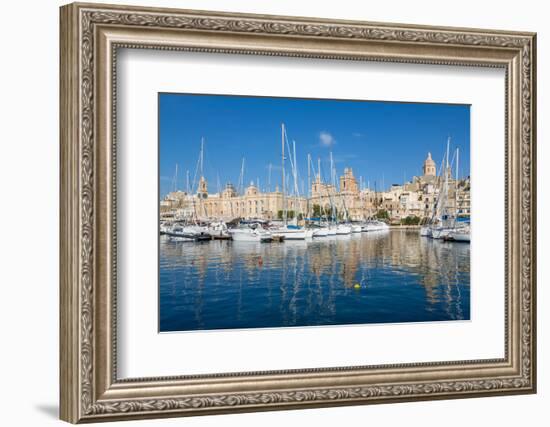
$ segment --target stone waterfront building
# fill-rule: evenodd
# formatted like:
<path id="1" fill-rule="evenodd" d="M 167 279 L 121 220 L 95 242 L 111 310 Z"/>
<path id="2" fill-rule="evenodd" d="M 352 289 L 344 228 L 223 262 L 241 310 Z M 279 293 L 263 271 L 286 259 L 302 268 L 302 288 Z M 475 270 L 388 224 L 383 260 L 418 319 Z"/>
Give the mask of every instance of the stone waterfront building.
<path id="1" fill-rule="evenodd" d="M 422 166 L 422 174 L 403 184 L 395 184 L 385 191 L 375 191 L 369 188 L 361 189 L 351 168 L 346 168 L 338 180 L 338 186 L 323 182 L 320 175 L 316 176 L 311 184 L 309 199 L 302 197 L 286 196 L 287 210 L 312 215 L 331 215 L 332 206 L 339 218 L 348 218 L 355 221 L 373 218 L 383 210 L 391 221 L 396 222 L 411 215 L 425 220 L 431 216 L 439 195 L 442 176 L 438 176 L 435 162 L 429 152 Z M 199 181 L 197 193 L 193 195 L 180 191 L 169 193 L 160 204 L 161 216 L 174 216 L 180 218 L 217 218 L 228 220 L 237 218 L 273 220 L 279 218 L 283 207 L 283 195 L 279 188 L 272 192 L 263 192 L 253 183 L 244 189 L 243 194 L 239 194 L 233 185 L 229 184 L 219 193 L 209 193 L 207 180 L 202 176 Z M 470 215 L 470 178 L 457 181 L 453 179 L 449 168 L 448 172 L 448 205 L 456 208 L 460 215 Z"/>
<path id="2" fill-rule="evenodd" d="M 208 190 L 208 183 L 202 176 L 199 182 L 199 190 L 195 196 L 180 192 L 169 193 L 161 203 L 161 215 L 164 211 L 165 216 L 172 214 L 179 218 L 198 218 L 202 219 L 215 218 L 230 220 L 237 218 L 254 219 L 277 219 L 283 209 L 283 193 L 277 188 L 272 192 L 261 192 L 253 182 L 244 190 L 244 194 L 240 195 L 232 184 L 228 183 L 222 192 L 210 194 Z M 306 212 L 308 200 L 303 197 L 287 197 L 286 204 L 288 211 Z"/>

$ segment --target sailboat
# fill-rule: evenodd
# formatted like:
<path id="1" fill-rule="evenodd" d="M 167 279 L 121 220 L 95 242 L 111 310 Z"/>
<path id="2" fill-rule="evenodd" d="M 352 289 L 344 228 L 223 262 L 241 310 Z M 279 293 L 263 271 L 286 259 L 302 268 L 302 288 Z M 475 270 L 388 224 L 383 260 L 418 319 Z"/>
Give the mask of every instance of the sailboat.
<path id="1" fill-rule="evenodd" d="M 321 171 L 321 161 L 319 157 L 318 162 L 318 181 L 320 185 L 319 190 L 325 188 L 328 198 L 330 202 L 330 220 L 328 214 L 325 209 L 324 216 L 326 220 L 326 225 L 319 224 L 322 231 L 326 232 L 326 236 L 336 236 L 336 224 L 333 224 L 334 220 L 334 207 L 331 195 L 328 187 L 323 185 Z M 320 193 L 320 214 L 323 218 L 322 212 L 324 209 L 322 205 L 322 196 Z"/>
<path id="2" fill-rule="evenodd" d="M 461 242 L 465 242 L 469 243 L 470 241 L 470 226 L 466 226 L 464 227 L 459 227 L 454 229 L 450 231 L 445 239 L 446 240 Z"/>
<path id="3" fill-rule="evenodd" d="M 456 202 L 454 207 L 449 206 L 449 180 L 451 173 L 453 162 L 449 163 L 449 154 L 450 136 L 447 142 L 447 148 L 445 160 L 446 167 L 444 173 L 444 179 L 443 179 L 439 197 L 436 206 L 436 218 L 433 224 L 430 228 L 430 237 L 437 239 L 444 239 L 449 237 L 450 233 L 457 229 L 457 209 Z M 455 184 L 457 186 L 458 180 L 458 164 L 456 169 L 457 170 Z M 457 148 L 456 157 L 458 162 L 458 150 Z M 455 201 L 456 199 L 456 195 L 457 187 L 455 189 Z"/>
<path id="4" fill-rule="evenodd" d="M 287 240 L 305 240 L 313 237 L 313 230 L 300 227 L 297 224 L 297 212 L 296 208 L 293 223 L 289 224 L 288 217 L 285 178 L 285 152 L 286 132 L 284 122 L 281 126 L 282 165 L 282 185 L 283 219 L 283 225 L 277 228 L 271 230 L 273 237 L 281 237 Z M 293 173 L 295 192 L 295 197 L 297 197 L 296 166 L 296 160 L 294 157 L 293 167 Z M 295 144 L 294 146 L 294 155 L 295 157 Z"/>
<path id="5" fill-rule="evenodd" d="M 309 221 L 309 227 L 312 230 L 314 238 L 327 237 L 328 235 L 328 228 L 322 225 L 322 219 L 321 208 L 319 211 L 319 218 L 311 218 L 311 213 L 312 215 L 310 203 L 311 195 L 311 169 L 313 168 L 310 153 L 307 157 L 308 165 L 308 180 L 307 187 L 308 191 L 307 196 L 307 205 L 306 212 L 307 216 L 306 220 Z M 318 176 L 319 183 L 320 181 L 320 173 Z M 320 170 L 320 165 L 319 166 L 319 172 Z"/>
<path id="6" fill-rule="evenodd" d="M 338 219 L 336 217 L 333 212 L 333 218 L 335 218 L 336 224 L 336 235 L 347 235 L 352 233 L 352 228 L 351 224 L 347 223 L 338 223 Z M 331 174 L 333 187 L 336 189 L 336 172 L 334 166 L 333 158 L 332 156 L 332 152 L 330 152 Z M 345 218 L 347 218 L 347 210 L 345 206 L 345 202 L 341 197 L 342 204 L 344 211 Z"/>
<path id="7" fill-rule="evenodd" d="M 443 193 L 443 176 L 445 168 L 446 160 L 445 154 L 440 166 L 439 181 L 439 191 L 438 196 L 433 207 L 431 215 L 428 219 L 427 223 L 420 228 L 420 236 L 428 237 L 432 237 L 432 229 L 438 225 L 441 205 L 442 201 Z"/>

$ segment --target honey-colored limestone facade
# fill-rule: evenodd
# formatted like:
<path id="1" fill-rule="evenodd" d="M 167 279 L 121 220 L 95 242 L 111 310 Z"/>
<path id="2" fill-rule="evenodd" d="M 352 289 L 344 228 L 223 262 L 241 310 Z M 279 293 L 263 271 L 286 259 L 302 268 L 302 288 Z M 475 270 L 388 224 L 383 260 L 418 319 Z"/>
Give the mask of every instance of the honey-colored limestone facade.
<path id="1" fill-rule="evenodd" d="M 195 194 L 178 191 L 170 192 L 160 203 L 161 217 L 231 220 L 236 218 L 269 220 L 280 219 L 285 208 L 290 212 L 289 217 L 299 213 L 300 217 L 325 216 L 335 215 L 340 218 L 358 221 L 373 218 L 382 213 L 391 221 L 397 221 L 410 216 L 418 217 L 424 221 L 430 217 L 437 201 L 442 175 L 438 176 L 435 162 L 429 152 L 422 166 L 423 174 L 401 184 L 394 184 L 382 191 L 370 188 L 362 188 L 351 168 L 345 168 L 336 185 L 322 181 L 321 175 L 316 175 L 311 184 L 308 196 L 287 194 L 283 199 L 283 193 L 278 187 L 273 191 L 263 191 L 252 182 L 240 194 L 232 184 L 228 183 L 223 190 L 216 193 L 209 193 L 207 180 L 201 176 Z M 448 170 L 448 204 L 455 207 L 460 215 L 470 215 L 470 177 L 455 180 Z"/>

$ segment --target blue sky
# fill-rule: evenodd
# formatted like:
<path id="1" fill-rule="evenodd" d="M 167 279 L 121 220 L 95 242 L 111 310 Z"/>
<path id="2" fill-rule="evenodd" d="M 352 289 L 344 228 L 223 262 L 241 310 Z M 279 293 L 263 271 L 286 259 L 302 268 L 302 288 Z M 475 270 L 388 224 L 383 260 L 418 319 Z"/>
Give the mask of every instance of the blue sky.
<path id="1" fill-rule="evenodd" d="M 281 122 L 285 123 L 289 140 L 295 140 L 300 178 L 299 188 L 302 192 L 302 180 L 307 184 L 307 153 L 311 154 L 315 167 L 320 157 L 323 176 L 329 178 L 329 154 L 332 150 L 338 177 L 345 167 L 351 167 L 358 180 L 360 175 L 373 189 L 375 181 L 379 191 L 395 183 L 400 183 L 422 173 L 421 168 L 428 151 L 432 153 L 438 169 L 446 149 L 447 137 L 451 136 L 451 148 L 460 150 L 459 176 L 468 176 L 470 165 L 470 107 L 465 105 L 328 100 L 287 98 L 173 94 L 161 93 L 159 99 L 160 198 L 173 189 L 176 162 L 178 166 L 177 188 L 185 190 L 187 169 L 193 182 L 199 154 L 201 137 L 205 139 L 204 162 L 204 173 L 209 185 L 209 193 L 218 192 L 218 180 L 222 188 L 228 181 L 237 186 L 241 169 L 241 160 L 245 158 L 244 186 L 259 180 L 261 189 L 267 189 L 270 162 L 272 166 L 271 190 L 281 183 Z M 288 161 L 285 167 L 291 170 Z"/>

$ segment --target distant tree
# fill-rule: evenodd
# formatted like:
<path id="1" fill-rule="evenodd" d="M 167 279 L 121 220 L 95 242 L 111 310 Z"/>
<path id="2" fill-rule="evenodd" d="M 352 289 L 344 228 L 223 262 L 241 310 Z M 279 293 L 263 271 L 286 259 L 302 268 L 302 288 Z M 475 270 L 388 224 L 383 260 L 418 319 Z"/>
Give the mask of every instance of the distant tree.
<path id="1" fill-rule="evenodd" d="M 387 211 L 388 210 L 378 210 L 376 214 L 376 218 L 379 219 L 389 219 L 389 215 Z"/>
<path id="2" fill-rule="evenodd" d="M 401 219 L 401 224 L 406 225 L 418 225 L 420 222 L 420 217 L 418 217 L 414 215 L 410 216 L 405 217 L 407 218 Z"/>
<path id="3" fill-rule="evenodd" d="M 321 206 L 316 204 L 313 205 L 312 213 L 314 217 L 320 217 L 321 215 Z"/>
<path id="4" fill-rule="evenodd" d="M 291 210 L 288 210 L 287 213 L 287 219 L 293 219 L 295 215 L 295 211 Z M 283 215 L 284 211 L 283 210 L 279 210 L 277 214 L 278 219 L 281 220 L 283 219 Z"/>

